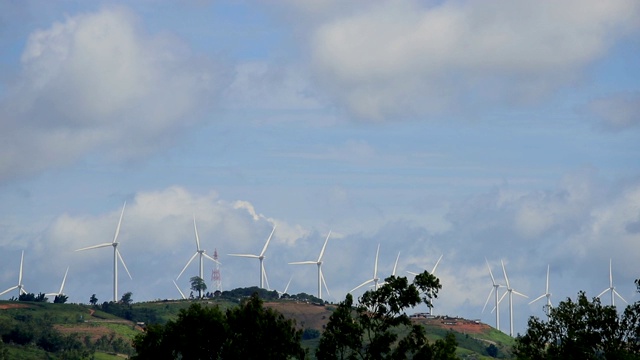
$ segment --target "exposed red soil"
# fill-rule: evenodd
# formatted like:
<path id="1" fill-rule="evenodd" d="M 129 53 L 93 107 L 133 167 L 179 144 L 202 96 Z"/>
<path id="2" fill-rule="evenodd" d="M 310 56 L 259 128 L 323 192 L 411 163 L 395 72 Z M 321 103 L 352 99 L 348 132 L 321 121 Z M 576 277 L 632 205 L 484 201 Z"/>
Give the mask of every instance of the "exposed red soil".
<path id="1" fill-rule="evenodd" d="M 16 303 L 3 303 L 5 304 L 0 304 L 0 309 L 6 309 L 21 308 L 25 308 L 29 307 L 29 305 Z"/>
<path id="2" fill-rule="evenodd" d="M 293 301 L 289 301 L 285 302 L 265 302 L 264 306 L 275 310 L 279 312 L 289 319 L 295 319 L 296 323 L 299 328 L 310 328 L 320 330 L 322 330 L 327 323 L 332 312 L 324 306 L 314 305 L 308 303 Z"/>
<path id="3" fill-rule="evenodd" d="M 426 325 L 435 326 L 445 329 L 451 329 L 457 332 L 468 334 L 478 334 L 486 332 L 492 328 L 489 325 L 469 320 L 463 319 L 455 319 L 433 318 L 428 319 L 424 318 L 414 318 L 411 320 L 417 323 L 421 323 Z"/>

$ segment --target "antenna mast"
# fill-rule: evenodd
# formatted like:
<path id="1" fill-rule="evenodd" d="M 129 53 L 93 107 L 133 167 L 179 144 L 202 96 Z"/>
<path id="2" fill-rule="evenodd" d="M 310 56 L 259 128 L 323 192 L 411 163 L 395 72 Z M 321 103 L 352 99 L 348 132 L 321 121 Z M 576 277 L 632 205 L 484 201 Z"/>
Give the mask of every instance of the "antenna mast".
<path id="1" fill-rule="evenodd" d="M 214 249 L 214 251 L 213 258 L 216 260 L 215 267 L 212 271 L 211 280 L 213 283 L 214 288 L 218 291 L 222 291 L 221 286 L 221 278 L 218 260 L 218 256 L 217 249 Z"/>

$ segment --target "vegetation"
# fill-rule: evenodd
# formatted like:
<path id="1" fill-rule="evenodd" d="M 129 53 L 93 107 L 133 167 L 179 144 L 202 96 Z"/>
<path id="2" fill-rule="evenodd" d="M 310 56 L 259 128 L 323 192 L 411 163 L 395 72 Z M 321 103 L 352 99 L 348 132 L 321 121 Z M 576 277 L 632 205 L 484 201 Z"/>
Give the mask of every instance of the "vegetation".
<path id="1" fill-rule="evenodd" d="M 199 298 L 203 298 L 203 292 L 206 291 L 207 287 L 205 280 L 198 276 L 194 276 L 190 278 L 191 289 L 199 293 Z"/>
<path id="2" fill-rule="evenodd" d="M 360 303 L 354 308 L 352 294 L 347 294 L 346 299 L 340 303 L 331 317 L 315 354 L 319 360 L 330 359 L 405 359 L 409 358 L 432 359 L 455 359 L 456 341 L 452 333 L 447 334 L 444 339 L 429 343 L 423 326 L 411 323 L 404 310 L 423 302 L 430 307 L 441 286 L 438 279 L 426 271 L 415 277 L 413 283 L 409 284 L 406 278 L 391 276 L 385 280 L 385 284 L 378 289 L 365 292 L 360 299 Z M 403 337 L 399 336 L 401 328 L 410 328 Z"/>
<path id="3" fill-rule="evenodd" d="M 569 298 L 550 310 L 548 322 L 542 321 L 536 317 L 531 317 L 528 323 L 528 329 L 525 335 L 518 338 L 515 350 L 516 356 L 521 359 L 640 359 L 640 301 L 630 305 L 619 315 L 615 306 L 603 306 L 598 297 L 589 302 L 584 292 L 580 292 L 575 302 Z M 640 293 L 640 280 L 636 280 L 636 284 Z"/>
<path id="4" fill-rule="evenodd" d="M 150 325 L 145 333 L 134 338 L 134 346 L 137 352 L 135 359 L 173 359 L 177 358 L 198 359 L 202 358 L 213 359 L 261 359 L 265 358 L 284 359 L 295 358 L 304 359 L 305 354 L 300 344 L 302 331 L 296 329 L 294 321 L 285 319 L 282 315 L 270 309 L 264 309 L 262 300 L 255 294 L 238 306 L 223 313 L 218 307 L 207 308 L 197 303 L 193 304 L 186 310 L 182 310 L 175 321 L 170 321 L 165 325 Z"/>

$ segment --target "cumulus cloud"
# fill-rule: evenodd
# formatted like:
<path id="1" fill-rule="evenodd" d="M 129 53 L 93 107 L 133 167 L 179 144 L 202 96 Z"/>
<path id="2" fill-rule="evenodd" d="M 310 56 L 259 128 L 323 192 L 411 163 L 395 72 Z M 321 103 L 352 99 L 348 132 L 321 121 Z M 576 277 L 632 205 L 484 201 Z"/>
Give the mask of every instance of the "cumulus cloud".
<path id="1" fill-rule="evenodd" d="M 599 58 L 621 37 L 638 29 L 640 5 L 634 0 L 543 2 L 536 1 L 514 2 L 496 0 L 482 3 L 448 1 L 427 5 L 414 1 L 400 1 L 370 4 L 326 20 L 313 29 L 310 41 L 311 59 L 319 82 L 352 113 L 366 119 L 379 120 L 457 109 L 460 102 L 477 107 L 485 103 L 531 103 L 547 97 L 560 87 L 568 85 L 580 77 L 584 67 Z M 328 12 L 323 8 L 317 11 Z"/>
<path id="2" fill-rule="evenodd" d="M 586 105 L 585 109 L 587 113 L 595 117 L 602 128 L 611 131 L 620 131 L 640 126 L 640 93 L 619 93 L 603 97 L 593 100 Z"/>
<path id="3" fill-rule="evenodd" d="M 2 110 L 1 135 L 0 181 L 58 166 L 67 165 L 92 152 L 111 160 L 135 159 L 146 156 L 160 147 L 174 142 L 176 132 L 194 123 L 196 112 L 222 87 L 224 80 L 222 68 L 208 60 L 191 55 L 188 48 L 174 37 L 165 34 L 156 36 L 145 33 L 138 24 L 135 16 L 125 8 L 111 7 L 96 12 L 67 17 L 64 22 L 56 22 L 48 28 L 32 31 L 21 58 L 22 69 L 13 83 L 9 85 L 0 105 Z"/>

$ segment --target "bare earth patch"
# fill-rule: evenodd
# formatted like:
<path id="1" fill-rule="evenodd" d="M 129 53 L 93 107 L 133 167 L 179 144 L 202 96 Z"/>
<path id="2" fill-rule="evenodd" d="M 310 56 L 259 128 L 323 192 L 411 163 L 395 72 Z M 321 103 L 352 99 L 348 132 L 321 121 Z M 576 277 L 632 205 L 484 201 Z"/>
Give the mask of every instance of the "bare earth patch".
<path id="1" fill-rule="evenodd" d="M 0 309 L 6 309 L 23 308 L 27 308 L 30 306 L 25 304 L 11 303 L 3 303 L 5 304 L 0 304 Z"/>
<path id="2" fill-rule="evenodd" d="M 308 303 L 293 301 L 289 301 L 285 302 L 265 302 L 264 306 L 275 310 L 281 313 L 288 319 L 295 319 L 297 327 L 302 328 L 310 328 L 318 330 L 322 330 L 327 323 L 332 312 L 324 306 L 314 305 Z"/>

